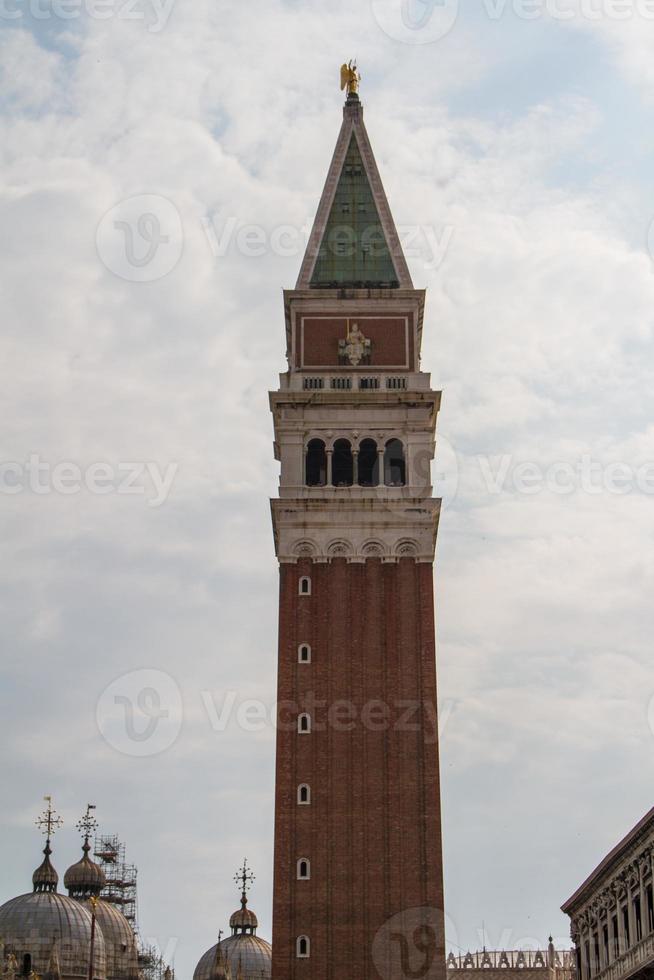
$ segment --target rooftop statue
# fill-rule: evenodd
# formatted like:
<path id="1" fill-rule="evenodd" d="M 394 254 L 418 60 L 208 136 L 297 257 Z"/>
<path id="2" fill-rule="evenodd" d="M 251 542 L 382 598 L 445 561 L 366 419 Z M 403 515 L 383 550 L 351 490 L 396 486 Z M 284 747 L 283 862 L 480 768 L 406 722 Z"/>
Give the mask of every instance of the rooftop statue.
<path id="1" fill-rule="evenodd" d="M 347 89 L 347 96 L 358 93 L 359 84 L 361 79 L 356 63 L 351 60 L 346 64 L 344 63 L 341 67 L 340 73 L 341 85 L 340 83 L 341 90 Z"/>

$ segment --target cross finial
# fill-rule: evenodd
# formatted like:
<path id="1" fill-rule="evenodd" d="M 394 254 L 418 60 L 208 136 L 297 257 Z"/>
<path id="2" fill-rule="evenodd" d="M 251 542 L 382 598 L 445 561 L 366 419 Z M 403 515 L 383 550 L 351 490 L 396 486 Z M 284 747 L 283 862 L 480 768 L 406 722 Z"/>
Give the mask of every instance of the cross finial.
<path id="1" fill-rule="evenodd" d="M 95 805 L 89 803 L 87 806 L 85 815 L 80 819 L 76 825 L 77 830 L 84 836 L 84 841 L 85 845 L 88 845 L 90 836 L 93 831 L 97 830 L 98 824 L 92 812 L 96 808 Z"/>
<path id="2" fill-rule="evenodd" d="M 242 866 L 236 873 L 234 877 L 235 882 L 241 886 L 242 894 L 242 902 L 244 905 L 247 901 L 247 892 L 255 877 L 251 870 L 247 864 L 247 858 L 245 858 Z"/>
<path id="3" fill-rule="evenodd" d="M 47 809 L 36 819 L 35 823 L 46 836 L 48 844 L 55 832 L 63 825 L 63 821 L 52 807 L 52 798 L 49 794 L 43 797 L 47 804 Z"/>

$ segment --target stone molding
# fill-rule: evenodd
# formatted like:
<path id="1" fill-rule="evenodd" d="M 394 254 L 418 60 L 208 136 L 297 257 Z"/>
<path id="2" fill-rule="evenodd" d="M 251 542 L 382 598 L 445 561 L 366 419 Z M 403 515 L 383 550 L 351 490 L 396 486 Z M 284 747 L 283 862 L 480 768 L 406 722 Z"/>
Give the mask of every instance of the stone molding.
<path id="1" fill-rule="evenodd" d="M 301 559 L 310 559 L 315 562 L 330 561 L 337 558 L 344 558 L 349 562 L 360 563 L 370 559 L 380 559 L 384 562 L 398 561 L 402 558 L 412 558 L 419 562 L 433 562 L 440 509 L 440 501 L 430 498 L 407 499 L 371 505 L 370 501 L 341 501 L 338 506 L 326 506 L 324 501 L 278 498 L 271 501 L 276 553 L 279 563 L 295 563 Z"/>

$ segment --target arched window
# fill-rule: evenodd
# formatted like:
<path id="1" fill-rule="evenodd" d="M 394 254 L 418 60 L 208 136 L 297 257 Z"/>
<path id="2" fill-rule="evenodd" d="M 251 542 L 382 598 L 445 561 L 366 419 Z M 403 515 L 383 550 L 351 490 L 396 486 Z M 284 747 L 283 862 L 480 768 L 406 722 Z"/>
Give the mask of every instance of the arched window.
<path id="1" fill-rule="evenodd" d="M 305 481 L 307 486 L 322 486 L 326 485 L 327 463 L 325 444 L 321 439 L 311 439 L 308 444 L 306 450 L 305 473 Z"/>
<path id="2" fill-rule="evenodd" d="M 311 802 L 311 790 L 308 784 L 299 784 L 297 791 L 297 801 L 298 805 L 309 805 Z"/>
<path id="3" fill-rule="evenodd" d="M 406 469 L 403 443 L 397 439 L 391 439 L 386 443 L 384 457 L 384 477 L 385 485 L 390 486 L 404 486 L 406 482 Z"/>
<path id="4" fill-rule="evenodd" d="M 299 936 L 296 941 L 296 954 L 297 958 L 309 958 L 310 954 L 310 940 L 308 936 Z"/>
<path id="5" fill-rule="evenodd" d="M 334 444 L 332 460 L 332 482 L 334 486 L 351 486 L 353 482 L 353 460 L 351 446 L 347 439 L 338 439 Z"/>
<path id="6" fill-rule="evenodd" d="M 376 487 L 379 483 L 379 460 L 376 441 L 372 439 L 363 439 L 359 447 L 358 464 L 358 481 L 360 486 L 369 487 Z"/>
<path id="7" fill-rule="evenodd" d="M 306 596 L 311 595 L 311 580 L 308 576 L 304 576 L 299 579 L 298 590 L 299 595 Z"/>
<path id="8" fill-rule="evenodd" d="M 311 648 L 308 644 L 304 643 L 298 647 L 298 663 L 311 663 Z"/>
<path id="9" fill-rule="evenodd" d="M 310 880 L 310 861 L 305 858 L 300 858 L 297 863 L 297 880 Z"/>
<path id="10" fill-rule="evenodd" d="M 309 713 L 302 713 L 298 715 L 298 733 L 311 733 L 311 719 Z"/>

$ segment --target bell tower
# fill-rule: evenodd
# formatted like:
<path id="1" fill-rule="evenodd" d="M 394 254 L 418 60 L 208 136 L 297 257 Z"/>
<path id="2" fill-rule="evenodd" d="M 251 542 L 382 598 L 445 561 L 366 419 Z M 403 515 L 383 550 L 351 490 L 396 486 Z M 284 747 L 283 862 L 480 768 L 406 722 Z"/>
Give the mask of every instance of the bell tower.
<path id="1" fill-rule="evenodd" d="M 280 587 L 273 946 L 273 980 L 403 980 L 408 977 L 444 980 L 445 962 L 433 590 L 432 575 L 440 502 L 433 498 L 430 477 L 440 393 L 430 389 L 430 376 L 419 369 L 425 293 L 413 286 L 367 134 L 356 84 L 349 84 L 343 121 L 296 287 L 284 292 L 288 370 L 269 399 L 274 419 L 275 455 L 281 464 L 279 496 L 271 502 L 275 544 L 280 570 Z"/>

